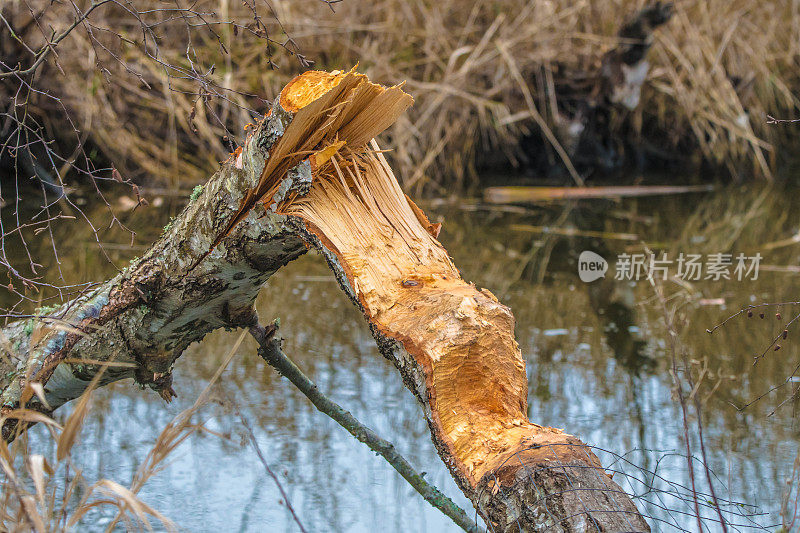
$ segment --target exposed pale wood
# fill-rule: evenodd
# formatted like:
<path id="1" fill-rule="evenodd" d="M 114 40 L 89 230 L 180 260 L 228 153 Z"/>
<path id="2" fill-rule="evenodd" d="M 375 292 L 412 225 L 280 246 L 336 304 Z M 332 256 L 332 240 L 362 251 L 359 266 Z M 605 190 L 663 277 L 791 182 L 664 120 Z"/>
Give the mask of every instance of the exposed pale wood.
<path id="1" fill-rule="evenodd" d="M 312 237 L 310 242 L 323 250 L 344 288 L 363 311 L 387 357 L 394 361 L 425 409 L 438 451 L 465 493 L 492 524 L 498 528 L 532 530 L 545 527 L 577 531 L 589 523 L 607 530 L 649 530 L 629 498 L 603 471 L 595 455 L 576 438 L 556 428 L 543 427 L 528 420 L 525 365 L 514 337 L 514 315 L 489 292 L 464 281 L 434 234 L 438 233 L 421 210 L 406 198 L 374 140 L 370 149 L 357 149 L 362 136 L 342 128 L 335 138 L 345 144 L 321 165 L 314 165 L 312 183 L 309 193 L 283 199 L 277 205 L 276 211 L 301 218 Z M 377 97 L 370 106 L 380 110 L 381 102 Z M 566 520 L 552 519 L 560 513 Z"/>

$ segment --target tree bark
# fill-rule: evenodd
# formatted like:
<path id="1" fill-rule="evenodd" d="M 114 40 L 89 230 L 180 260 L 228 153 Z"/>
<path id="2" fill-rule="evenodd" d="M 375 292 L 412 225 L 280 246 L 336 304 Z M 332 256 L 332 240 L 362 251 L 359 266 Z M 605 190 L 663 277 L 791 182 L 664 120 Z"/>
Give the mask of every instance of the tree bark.
<path id="1" fill-rule="evenodd" d="M 356 73 L 307 72 L 287 84 L 265 119 L 254 128 L 241 149 L 231 156 L 146 254 L 117 276 L 55 311 L 7 326 L 2 332 L 2 410 L 7 417 L 20 405 L 47 413 L 81 394 L 104 364 L 114 363 L 103 372 L 101 384 L 130 376 L 171 399 L 171 368 L 186 347 L 214 329 L 255 325 L 256 317 L 252 305 L 259 289 L 276 270 L 312 247 L 322 252 L 343 290 L 364 313 L 382 354 L 396 365 L 405 383 L 421 403 L 437 450 L 461 489 L 494 531 L 650 531 L 628 495 L 610 479 L 593 453 L 577 437 L 528 421 L 525 365 L 514 337 L 514 315 L 489 292 L 465 282 L 436 238 L 439 230 L 403 193 L 373 139 L 413 102 L 399 87 L 382 88 Z M 11 417 L 3 423 L 3 436 L 9 439 L 25 427 Z"/>

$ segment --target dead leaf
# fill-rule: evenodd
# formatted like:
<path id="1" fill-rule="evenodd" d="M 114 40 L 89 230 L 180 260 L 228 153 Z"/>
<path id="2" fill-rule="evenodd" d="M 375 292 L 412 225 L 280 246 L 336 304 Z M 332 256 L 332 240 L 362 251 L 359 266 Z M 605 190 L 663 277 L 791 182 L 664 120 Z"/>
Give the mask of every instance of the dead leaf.
<path id="1" fill-rule="evenodd" d="M 57 451 L 57 460 L 62 461 L 69 453 L 75 442 L 86 415 L 89 409 L 92 390 L 90 389 L 81 396 L 75 408 L 65 423 L 63 431 L 58 440 Z"/>
<path id="2" fill-rule="evenodd" d="M 26 465 L 33 481 L 40 506 L 44 509 L 45 504 L 46 492 L 45 493 L 46 485 L 45 474 L 52 475 L 52 469 L 43 456 L 38 454 L 27 456 Z"/>
<path id="3" fill-rule="evenodd" d="M 31 522 L 34 530 L 38 533 L 45 533 L 45 525 L 36 507 L 36 504 L 34 500 L 31 496 L 25 496 L 21 498 L 24 509 L 26 515 Z"/>

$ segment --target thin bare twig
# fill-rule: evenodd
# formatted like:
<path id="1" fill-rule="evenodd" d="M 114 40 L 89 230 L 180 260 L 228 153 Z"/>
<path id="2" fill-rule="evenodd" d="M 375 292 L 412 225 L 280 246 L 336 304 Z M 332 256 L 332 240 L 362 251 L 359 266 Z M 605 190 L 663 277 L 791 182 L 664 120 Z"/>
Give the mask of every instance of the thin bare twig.
<path id="1" fill-rule="evenodd" d="M 296 386 L 312 403 L 320 411 L 334 420 L 358 440 L 383 457 L 424 499 L 451 519 L 464 530 L 471 533 L 484 533 L 483 529 L 470 519 L 466 512 L 435 487 L 427 482 L 395 448 L 392 443 L 382 438 L 371 429 L 361 423 L 349 412 L 320 392 L 317 387 L 281 350 L 281 339 L 275 335 L 277 331 L 277 324 L 273 323 L 266 328 L 258 324 L 250 327 L 250 332 L 259 345 L 258 353 L 263 359 Z"/>

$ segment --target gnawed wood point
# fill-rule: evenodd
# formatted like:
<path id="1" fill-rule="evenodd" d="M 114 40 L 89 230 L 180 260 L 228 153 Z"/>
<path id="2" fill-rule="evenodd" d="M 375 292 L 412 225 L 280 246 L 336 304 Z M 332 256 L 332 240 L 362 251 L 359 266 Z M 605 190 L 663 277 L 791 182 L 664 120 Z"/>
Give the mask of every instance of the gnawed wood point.
<path id="1" fill-rule="evenodd" d="M 514 318 L 510 309 L 499 302 L 492 293 L 464 281 L 437 238 L 439 230 L 403 192 L 373 137 L 389 125 L 412 100 L 397 87 L 385 89 L 352 72 L 345 75 L 310 72 L 296 78 L 281 92 L 281 106 L 297 113 L 296 120 L 308 111 L 301 124 L 319 120 L 323 125 L 310 143 L 287 133 L 277 149 L 278 154 L 310 152 L 311 188 L 292 192 L 277 199 L 280 183 L 262 186 L 266 193 L 258 200 L 270 210 L 300 219 L 312 242 L 320 247 L 348 293 L 359 306 L 378 337 L 398 344 L 405 356 L 389 354 L 424 405 L 438 450 L 465 491 L 480 505 L 474 491 L 488 488 L 493 493 L 519 483 L 519 474 L 530 476 L 532 469 L 579 464 L 600 480 L 600 489 L 613 485 L 595 456 L 577 439 L 557 429 L 534 424 L 527 417 L 527 384 L 525 364 L 514 336 Z M 641 531 L 647 528 L 629 500 L 622 515 L 630 513 Z M 335 95 L 349 95 L 333 106 Z M 503 529 L 511 524 L 494 522 Z"/>

